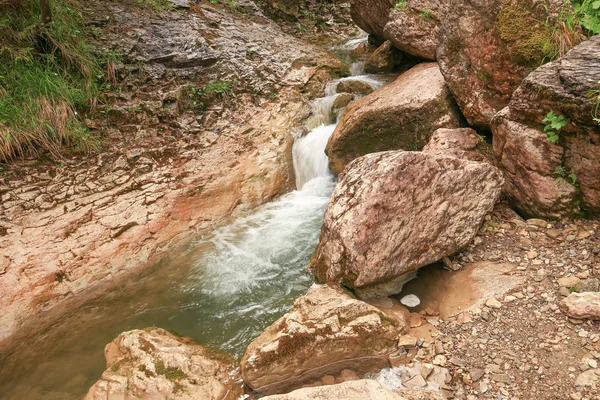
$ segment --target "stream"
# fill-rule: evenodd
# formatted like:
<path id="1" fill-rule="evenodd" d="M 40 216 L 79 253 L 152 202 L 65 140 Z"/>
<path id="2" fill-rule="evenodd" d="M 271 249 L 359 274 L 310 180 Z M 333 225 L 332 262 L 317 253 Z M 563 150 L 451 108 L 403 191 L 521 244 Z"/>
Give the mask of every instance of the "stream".
<path id="1" fill-rule="evenodd" d="M 181 253 L 163 260 L 141 279 L 122 283 L 119 287 L 71 312 L 44 333 L 28 341 L 0 362 L 0 397 L 4 399 L 80 399 L 100 377 L 105 368 L 103 347 L 123 331 L 155 325 L 181 335 L 190 336 L 198 343 L 231 353 L 240 358 L 249 343 L 269 325 L 290 309 L 295 299 L 305 293 L 314 282 L 306 270 L 306 266 L 318 241 L 322 219 L 336 182 L 329 170 L 324 148 L 337 125 L 331 108 L 337 96 L 334 81 L 327 86 L 324 97 L 313 101 L 313 113 L 306 123 L 309 133 L 296 139 L 292 150 L 298 189 L 224 226 L 217 228 L 207 237 L 194 241 Z M 377 88 L 382 84 L 371 76 L 353 76 Z M 350 49 L 366 39 L 358 39 L 344 44 Z M 362 65 L 356 62 L 351 69 L 362 75 Z"/>

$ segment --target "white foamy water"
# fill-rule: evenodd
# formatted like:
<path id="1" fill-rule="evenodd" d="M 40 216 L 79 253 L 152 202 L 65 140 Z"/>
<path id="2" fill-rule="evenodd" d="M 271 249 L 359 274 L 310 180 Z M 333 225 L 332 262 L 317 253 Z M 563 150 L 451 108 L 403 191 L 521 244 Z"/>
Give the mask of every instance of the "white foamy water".
<path id="1" fill-rule="evenodd" d="M 296 187 L 302 189 L 307 182 L 319 177 L 327 177 L 332 180 L 334 179 L 329 170 L 328 163 L 328 158 L 324 151 L 329 138 L 335 129 L 336 125 L 321 125 L 310 132 L 305 136 L 297 139 L 293 148 L 293 156 L 296 178 Z"/>

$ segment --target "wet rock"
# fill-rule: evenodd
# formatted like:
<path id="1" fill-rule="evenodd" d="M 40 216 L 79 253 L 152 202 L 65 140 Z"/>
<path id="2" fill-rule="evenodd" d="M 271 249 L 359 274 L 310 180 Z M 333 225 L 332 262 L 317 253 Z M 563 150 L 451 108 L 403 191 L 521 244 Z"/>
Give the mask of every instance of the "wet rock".
<path id="1" fill-rule="evenodd" d="M 383 73 L 392 71 L 396 65 L 400 64 L 402 60 L 402 54 L 395 49 L 389 41 L 386 41 L 370 55 L 365 64 L 364 68 L 366 73 Z"/>
<path id="2" fill-rule="evenodd" d="M 434 62 L 416 66 L 403 74 L 392 83 L 351 104 L 330 139 L 326 148 L 331 170 L 336 174 L 340 173 L 349 162 L 362 155 L 379 151 L 396 149 L 419 150 L 428 142 L 431 135 L 437 128 L 454 128 L 459 126 L 459 119 L 453 101 L 450 96 L 439 69 Z"/>
<path id="3" fill-rule="evenodd" d="M 600 292 L 584 292 L 582 293 L 572 293 L 560 302 L 561 309 L 566 313 L 569 318 L 580 319 L 593 319 L 597 320 L 600 319 Z"/>
<path id="4" fill-rule="evenodd" d="M 268 328 L 249 345 L 241 361 L 242 376 L 247 385 L 259 392 L 266 394 L 295 387 L 325 374 L 336 374 L 350 366 L 354 371 L 358 366 L 363 373 L 373 368 L 380 368 L 387 365 L 387 356 L 397 350 L 397 339 L 408 327 L 403 315 L 399 315 L 391 311 L 383 311 L 364 302 L 352 298 L 341 289 L 333 286 L 324 286 L 310 290 L 305 296 L 297 299 L 291 311 Z"/>
<path id="5" fill-rule="evenodd" d="M 353 94 L 366 95 L 370 94 L 374 90 L 372 86 L 367 83 L 357 79 L 343 79 L 337 84 L 336 89 L 337 93 L 346 94 L 344 93 Z M 345 105 L 349 104 L 350 102 L 349 100 Z"/>
<path id="6" fill-rule="evenodd" d="M 235 399 L 243 393 L 241 385 L 233 383 L 234 357 L 214 353 L 199 345 L 195 344 L 188 339 L 177 337 L 159 328 L 149 328 L 144 330 L 135 330 L 122 333 L 105 348 L 107 367 L 100 380 L 94 384 L 85 397 L 85 400 L 114 400 L 126 398 L 180 399 Z"/>
<path id="7" fill-rule="evenodd" d="M 441 155 L 446 155 L 476 161 L 484 161 L 488 160 L 491 148 L 472 128 L 464 128 L 450 129 L 440 128 L 433 133 L 428 143 L 423 149 L 424 152 Z"/>
<path id="8" fill-rule="evenodd" d="M 383 32 L 385 39 L 389 40 L 396 48 L 418 57 L 430 60 L 435 60 L 436 56 L 437 38 L 439 30 L 440 21 L 444 12 L 444 0 L 406 0 L 404 8 L 397 8 L 393 9 L 389 16 L 389 20 L 385 26 Z"/>
<path id="9" fill-rule="evenodd" d="M 354 22 L 363 30 L 368 33 L 376 36 L 379 38 L 384 38 L 383 30 L 388 20 L 388 16 L 395 3 L 393 0 L 351 0 L 350 14 Z"/>
<path id="10" fill-rule="evenodd" d="M 597 35 L 577 46 L 559 60 L 543 65 L 529 75 L 514 94 L 509 104 L 491 121 L 494 138 L 494 154 L 507 179 L 506 193 L 522 213 L 531 216 L 557 217 L 577 212 L 577 186 L 581 192 L 583 207 L 593 211 L 600 211 L 600 140 L 597 123 L 593 119 L 596 102 L 589 94 L 600 79 L 600 61 L 597 56 L 600 51 L 600 36 Z M 567 123 L 558 133 L 559 139 L 554 143 L 549 142 L 543 119 L 551 112 L 564 118 Z"/>
<path id="11" fill-rule="evenodd" d="M 352 162 L 340 177 L 325 215 L 319 244 L 309 265 L 318 280 L 338 282 L 356 289 L 361 296 L 370 297 L 398 293 L 407 275 L 456 251 L 473 239 L 486 213 L 492 208 L 499 196 L 503 179 L 492 165 L 416 152 L 395 151 L 367 155 Z"/>
<path id="12" fill-rule="evenodd" d="M 490 0 L 483 4 L 477 1 L 449 0 L 448 11 L 441 20 L 437 58 L 440 64 L 440 68 L 459 106 L 470 125 L 476 127 L 488 127 L 494 115 L 508 104 L 511 95 L 529 72 L 541 63 L 546 56 L 545 43 L 552 43 L 553 27 L 559 23 L 548 14 L 560 9 L 564 2 L 557 0 L 549 1 L 548 13 L 545 7 L 538 7 L 536 2 L 529 0 L 510 2 L 502 0 Z"/>

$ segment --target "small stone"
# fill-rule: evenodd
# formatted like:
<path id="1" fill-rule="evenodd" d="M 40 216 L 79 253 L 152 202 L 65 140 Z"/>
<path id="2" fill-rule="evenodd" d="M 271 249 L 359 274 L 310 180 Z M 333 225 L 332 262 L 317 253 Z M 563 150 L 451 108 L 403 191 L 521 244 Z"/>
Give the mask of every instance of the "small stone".
<path id="1" fill-rule="evenodd" d="M 551 238 L 554 239 L 558 238 L 560 236 L 560 232 L 554 229 L 549 229 L 546 231 L 546 235 Z"/>
<path id="2" fill-rule="evenodd" d="M 418 327 L 422 325 L 423 321 L 421 317 L 418 313 L 410 313 L 409 322 L 410 327 L 413 328 Z"/>
<path id="3" fill-rule="evenodd" d="M 575 400 L 580 400 L 582 399 L 582 395 L 578 392 L 577 392 L 570 394 L 570 399 Z"/>
<path id="4" fill-rule="evenodd" d="M 423 388 L 427 386 L 427 382 L 425 380 L 422 375 L 416 375 L 409 380 L 405 382 L 403 382 L 403 385 L 407 386 L 409 388 Z"/>
<path id="5" fill-rule="evenodd" d="M 501 308 L 502 304 L 494 297 L 491 297 L 485 304 L 485 305 L 491 308 L 495 308 L 497 309 Z"/>
<path id="6" fill-rule="evenodd" d="M 539 254 L 535 251 L 529 251 L 527 254 L 527 256 L 530 260 L 535 259 L 538 255 Z"/>
<path id="7" fill-rule="evenodd" d="M 421 366 L 421 374 L 425 380 L 426 379 L 433 373 L 433 372 L 435 368 L 434 367 L 432 364 L 424 363 Z"/>
<path id="8" fill-rule="evenodd" d="M 498 382 L 500 382 L 510 384 L 511 382 L 511 381 L 510 377 L 506 374 L 491 374 L 490 377 L 493 381 Z"/>
<path id="9" fill-rule="evenodd" d="M 591 368 L 595 369 L 598 368 L 598 364 L 596 360 L 594 359 L 590 359 L 588 360 L 588 364 Z"/>
<path id="10" fill-rule="evenodd" d="M 452 364 L 459 366 L 466 366 L 467 363 L 463 360 L 459 358 L 455 357 L 451 357 L 449 361 Z"/>
<path id="11" fill-rule="evenodd" d="M 566 276 L 568 277 L 563 277 L 558 279 L 557 281 L 560 286 L 569 288 L 574 286 L 578 284 L 580 281 L 580 279 L 574 276 Z"/>
<path id="12" fill-rule="evenodd" d="M 398 341 L 398 348 L 403 347 L 409 349 L 413 349 L 416 347 L 417 343 L 417 338 L 410 335 L 401 335 Z"/>
<path id="13" fill-rule="evenodd" d="M 548 226 L 548 222 L 542 219 L 534 218 L 533 218 L 526 220 L 526 221 L 528 225 L 532 225 L 541 228 L 545 228 Z"/>
<path id="14" fill-rule="evenodd" d="M 559 289 L 559 294 L 564 297 L 566 297 L 570 295 L 571 293 L 569 288 L 562 286 Z"/>
<path id="15" fill-rule="evenodd" d="M 436 355 L 433 360 L 432 362 L 433 364 L 438 366 L 442 366 L 442 367 L 446 365 L 447 359 L 444 355 Z"/>
<path id="16" fill-rule="evenodd" d="M 519 292 L 514 292 L 516 293 L 511 294 L 515 297 L 519 299 L 523 299 L 524 297 L 523 293 Z"/>
<path id="17" fill-rule="evenodd" d="M 360 379 L 357 374 L 353 371 L 349 369 L 343 369 L 341 373 L 337 380 L 339 382 L 344 382 L 352 380 L 358 380 Z"/>
<path id="18" fill-rule="evenodd" d="M 420 304 L 420 300 L 417 296 L 413 294 L 409 294 L 401 298 L 400 303 L 407 306 L 408 307 L 415 307 L 419 305 Z"/>
<path id="19" fill-rule="evenodd" d="M 511 295 L 507 295 L 506 297 L 505 295 L 504 302 L 510 302 L 516 300 L 516 297 Z"/>
<path id="20" fill-rule="evenodd" d="M 470 370 L 470 375 L 473 382 L 475 382 L 482 378 L 485 372 L 484 370 L 479 368 L 475 368 Z"/>
<path id="21" fill-rule="evenodd" d="M 575 387 L 596 387 L 599 378 L 596 372 L 600 372 L 594 369 L 590 369 L 584 372 L 583 372 L 577 376 L 575 383 Z"/>
<path id="22" fill-rule="evenodd" d="M 335 384 L 335 377 L 331 375 L 325 375 L 321 380 L 324 386 L 325 385 L 331 385 Z"/>
<path id="23" fill-rule="evenodd" d="M 464 313 L 459 314 L 456 321 L 462 324 L 472 322 L 472 318 L 471 314 L 467 312 L 462 312 Z"/>

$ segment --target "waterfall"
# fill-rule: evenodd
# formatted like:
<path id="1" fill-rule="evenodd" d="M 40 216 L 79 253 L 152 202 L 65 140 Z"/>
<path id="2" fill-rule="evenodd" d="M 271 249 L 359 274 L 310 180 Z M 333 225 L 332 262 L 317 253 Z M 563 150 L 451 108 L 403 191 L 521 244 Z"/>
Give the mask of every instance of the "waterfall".
<path id="1" fill-rule="evenodd" d="M 316 178 L 331 176 L 328 165 L 328 158 L 324 151 L 329 138 L 335 129 L 336 125 L 322 125 L 314 129 L 305 136 L 297 139 L 293 148 L 293 159 L 296 178 L 296 186 L 300 191 L 306 183 Z"/>

